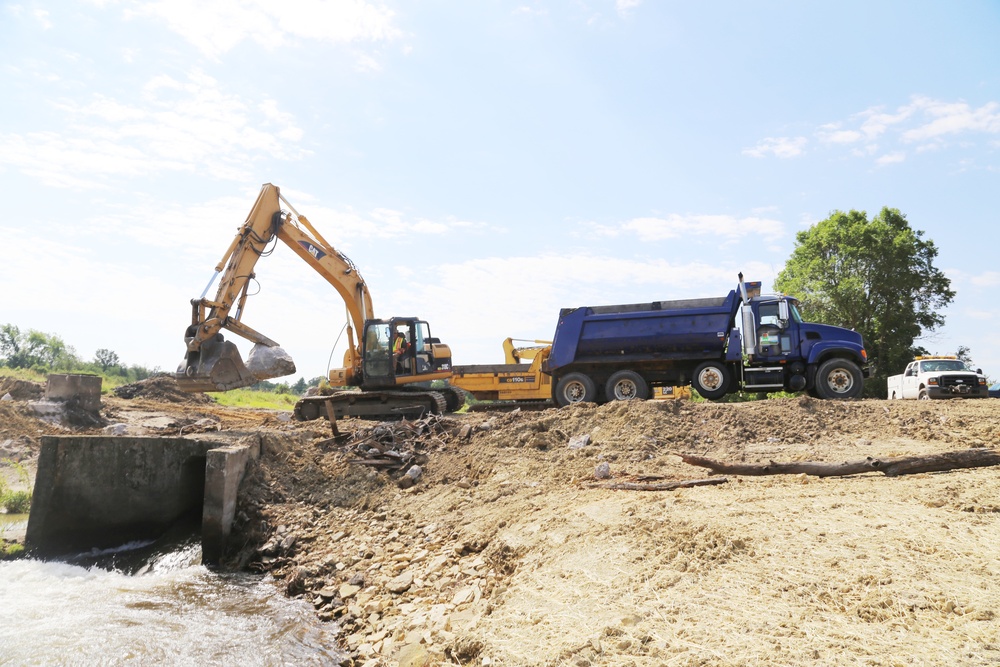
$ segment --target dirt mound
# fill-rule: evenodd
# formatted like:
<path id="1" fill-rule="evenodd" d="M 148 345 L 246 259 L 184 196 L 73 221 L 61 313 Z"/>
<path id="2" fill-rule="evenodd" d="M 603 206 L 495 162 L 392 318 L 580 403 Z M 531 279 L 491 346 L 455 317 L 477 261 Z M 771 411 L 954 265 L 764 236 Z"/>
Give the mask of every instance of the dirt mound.
<path id="1" fill-rule="evenodd" d="M 164 374 L 115 388 L 114 392 L 116 396 L 126 399 L 142 398 L 150 400 L 171 403 L 202 404 L 215 402 L 204 393 L 189 393 L 181 390 L 172 376 Z"/>
<path id="2" fill-rule="evenodd" d="M 9 393 L 14 400 L 21 401 L 38 400 L 43 396 L 45 389 L 44 384 L 8 377 L 0 377 L 0 397 Z"/>
<path id="3" fill-rule="evenodd" d="M 425 651 L 433 664 L 587 665 L 891 663 L 898 655 L 921 654 L 932 664 L 984 664 L 1000 660 L 992 623 L 1000 612 L 995 535 L 1000 487 L 996 467 L 889 478 L 876 474 L 824 479 L 803 476 L 731 477 L 726 484 L 661 493 L 592 489 L 596 467 L 607 465 L 613 479 L 696 480 L 709 475 L 672 454 L 682 452 L 728 462 L 839 461 L 994 447 L 1000 434 L 1000 401 L 821 401 L 805 397 L 737 404 L 629 402 L 505 414 L 474 413 L 441 420 L 439 428 L 394 445 L 425 454 L 424 474 L 413 488 L 399 489 L 397 475 L 378 471 L 358 461 L 357 444 L 332 440 L 326 422 L 288 424 L 284 432 L 259 433 L 264 455 L 248 478 L 237 531 L 245 562 L 286 582 L 288 593 L 313 603 L 321 617 L 338 621 L 356 664 L 393 665 L 406 652 Z M 364 439 L 371 423 L 342 420 L 341 431 Z"/>

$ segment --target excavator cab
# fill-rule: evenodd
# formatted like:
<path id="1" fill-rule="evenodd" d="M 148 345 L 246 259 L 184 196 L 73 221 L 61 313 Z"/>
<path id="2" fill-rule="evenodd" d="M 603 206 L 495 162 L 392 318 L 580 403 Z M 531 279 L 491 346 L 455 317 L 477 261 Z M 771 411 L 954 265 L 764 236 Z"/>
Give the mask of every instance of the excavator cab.
<path id="1" fill-rule="evenodd" d="M 425 321 L 414 318 L 399 317 L 388 320 L 367 320 L 365 324 L 362 355 L 363 388 L 382 388 L 437 379 L 445 379 L 450 375 L 451 357 L 450 349 L 430 334 L 429 324 Z"/>

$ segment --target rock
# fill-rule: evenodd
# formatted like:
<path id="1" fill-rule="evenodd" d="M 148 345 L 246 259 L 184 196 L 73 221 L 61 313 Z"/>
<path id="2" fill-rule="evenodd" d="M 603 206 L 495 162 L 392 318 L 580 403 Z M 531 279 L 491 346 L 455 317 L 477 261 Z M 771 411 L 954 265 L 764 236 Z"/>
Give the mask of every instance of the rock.
<path id="1" fill-rule="evenodd" d="M 399 667 L 430 667 L 432 660 L 431 656 L 425 647 L 419 643 L 413 643 L 403 646 L 398 652 L 395 657 Z"/>
<path id="2" fill-rule="evenodd" d="M 408 590 L 413 583 L 413 574 L 409 572 L 403 572 L 386 584 L 386 589 L 392 593 L 399 594 Z"/>
<path id="3" fill-rule="evenodd" d="M 341 599 L 346 600 L 354 596 L 361 590 L 361 586 L 345 583 L 339 587 L 338 591 Z"/>
<path id="4" fill-rule="evenodd" d="M 300 567 L 293 572 L 286 582 L 286 592 L 290 597 L 294 597 L 305 592 L 305 585 L 307 577 L 307 574 L 304 568 Z"/>
<path id="5" fill-rule="evenodd" d="M 0 401 L 12 401 L 14 400 L 12 395 L 8 392 L 4 394 L 2 398 L 0 398 Z"/>
<path id="6" fill-rule="evenodd" d="M 610 466 L 608 462 L 601 462 L 596 466 L 594 476 L 597 479 L 607 479 L 611 477 Z"/>
<path id="7" fill-rule="evenodd" d="M 450 603 L 457 607 L 472 600 L 475 592 L 471 586 L 458 590 Z"/>
<path id="8" fill-rule="evenodd" d="M 402 489 L 409 488 L 413 486 L 422 474 L 422 468 L 418 465 L 412 465 L 406 472 L 397 482 L 397 486 Z"/>
<path id="9" fill-rule="evenodd" d="M 355 573 L 347 582 L 353 586 L 364 587 L 366 583 L 363 573 Z"/>
<path id="10" fill-rule="evenodd" d="M 108 426 L 103 429 L 103 433 L 113 436 L 122 436 L 126 434 L 128 430 L 128 426 L 123 423 L 116 423 Z"/>
<path id="11" fill-rule="evenodd" d="M 591 434 L 585 434 L 577 436 L 570 439 L 568 446 L 571 449 L 580 449 L 584 447 L 590 443 L 591 438 Z"/>
<path id="12" fill-rule="evenodd" d="M 248 355 L 246 366 L 248 370 L 261 380 L 293 374 L 296 370 L 293 360 L 288 353 L 279 347 L 269 347 L 259 344 L 255 344 Z"/>

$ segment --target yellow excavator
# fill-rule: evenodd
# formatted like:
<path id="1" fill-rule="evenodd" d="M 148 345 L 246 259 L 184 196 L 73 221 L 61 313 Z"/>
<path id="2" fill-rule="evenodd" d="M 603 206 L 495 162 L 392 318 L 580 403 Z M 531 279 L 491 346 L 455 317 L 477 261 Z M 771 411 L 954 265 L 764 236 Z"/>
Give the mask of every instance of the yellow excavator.
<path id="1" fill-rule="evenodd" d="M 461 406 L 465 396 L 450 387 L 430 389 L 431 381 L 451 378 L 451 349 L 432 335 L 428 323 L 415 317 L 375 318 L 369 288 L 351 260 L 333 247 L 281 194 L 278 187 L 269 183 L 263 185 L 252 210 L 232 241 L 200 299 L 192 300 L 192 320 L 184 335 L 187 350 L 175 376 L 180 388 L 188 392 L 224 391 L 295 373 L 294 361 L 274 341 L 241 322 L 257 261 L 272 251 L 271 243 L 278 238 L 332 285 L 344 301 L 347 312 L 347 346 L 342 367 L 328 372 L 331 387 L 357 387 L 302 399 L 295 405 L 294 414 L 299 420 L 346 417 L 391 418 L 410 417 L 453 410 Z M 222 328 L 255 343 L 245 364 L 235 344 L 223 338 Z M 204 298 L 221 272 L 221 278 L 215 299 Z M 355 342 L 355 329 L 361 336 Z"/>

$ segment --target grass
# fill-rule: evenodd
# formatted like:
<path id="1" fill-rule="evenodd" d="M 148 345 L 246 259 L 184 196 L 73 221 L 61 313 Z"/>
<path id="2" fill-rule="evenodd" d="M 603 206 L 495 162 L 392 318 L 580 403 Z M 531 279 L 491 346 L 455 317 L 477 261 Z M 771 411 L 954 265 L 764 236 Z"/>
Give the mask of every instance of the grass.
<path id="1" fill-rule="evenodd" d="M 23 555 L 24 551 L 23 545 L 15 542 L 9 542 L 0 538 L 0 560 L 11 559 L 17 558 Z"/>
<path id="2" fill-rule="evenodd" d="M 31 501 L 31 491 L 15 491 L 8 489 L 4 483 L 3 479 L 0 479 L 0 505 L 8 514 L 23 514 L 29 512 Z M 12 466 L 17 473 L 20 480 L 24 485 L 29 485 L 29 478 L 27 470 L 19 463 L 8 460 L 4 460 L 5 464 Z"/>
<path id="3" fill-rule="evenodd" d="M 9 377 L 20 380 L 33 382 L 44 383 L 47 381 L 47 375 L 29 369 L 17 368 L 9 368 L 5 366 L 0 366 L 0 376 Z"/>
<path id="4" fill-rule="evenodd" d="M 236 389 L 223 392 L 213 393 L 212 397 L 218 404 L 229 407 L 256 409 L 291 410 L 300 397 L 294 394 L 280 394 L 249 389 Z"/>

